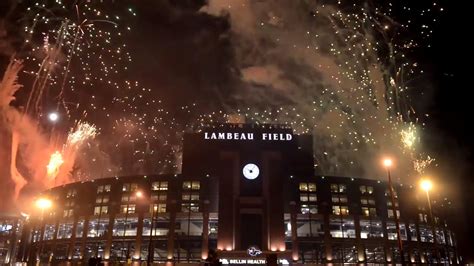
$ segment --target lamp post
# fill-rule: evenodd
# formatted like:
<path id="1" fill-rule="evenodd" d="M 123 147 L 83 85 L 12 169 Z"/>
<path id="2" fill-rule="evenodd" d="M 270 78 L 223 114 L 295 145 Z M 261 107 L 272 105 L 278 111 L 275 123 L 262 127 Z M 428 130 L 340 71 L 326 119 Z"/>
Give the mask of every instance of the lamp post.
<path id="1" fill-rule="evenodd" d="M 429 210 L 430 218 L 430 224 L 433 236 L 433 241 L 435 248 L 435 255 L 437 259 L 439 259 L 438 252 L 437 244 L 436 233 L 434 218 L 432 211 L 431 202 L 429 192 L 433 187 L 433 186 L 432 182 L 428 179 L 422 179 L 420 183 L 421 189 L 425 191 Z"/>
<path id="2" fill-rule="evenodd" d="M 390 170 L 393 164 L 392 160 L 389 158 L 387 158 L 383 160 L 383 165 L 385 166 L 387 173 L 388 180 L 389 190 L 394 218 L 396 227 L 397 236 L 399 251 L 401 257 L 401 261 L 402 265 L 405 265 L 404 259 L 403 246 L 401 237 L 400 228 L 397 211 L 396 212 L 395 200 L 394 191 L 392 182 L 391 178 L 391 174 Z"/>
<path id="3" fill-rule="evenodd" d="M 40 246 L 38 252 L 38 257 L 40 260 L 43 247 L 45 230 L 44 229 L 45 225 L 44 218 L 44 212 L 46 209 L 50 209 L 52 206 L 52 201 L 46 198 L 39 198 L 35 203 L 36 207 L 40 209 L 41 211 L 41 223 L 40 234 L 41 232 L 40 239 Z"/>

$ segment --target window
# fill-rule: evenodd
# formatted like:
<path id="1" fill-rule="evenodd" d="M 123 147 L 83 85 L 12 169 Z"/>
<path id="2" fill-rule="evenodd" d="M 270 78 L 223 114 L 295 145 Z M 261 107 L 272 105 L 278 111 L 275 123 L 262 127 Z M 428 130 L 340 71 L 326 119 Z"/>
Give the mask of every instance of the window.
<path id="1" fill-rule="evenodd" d="M 313 214 L 317 214 L 318 212 L 318 210 L 317 205 L 308 205 L 305 204 L 301 205 L 301 212 L 302 214 L 306 214 L 310 213 Z"/>
<path id="2" fill-rule="evenodd" d="M 138 185 L 135 183 L 124 183 L 122 187 L 122 191 L 127 192 L 133 192 L 137 190 L 138 189 Z"/>
<path id="3" fill-rule="evenodd" d="M 367 186 L 363 185 L 364 186 L 360 186 L 360 190 L 361 194 L 369 194 L 369 195 L 373 194 L 374 190 L 375 189 L 371 186 Z"/>
<path id="4" fill-rule="evenodd" d="M 332 198 L 332 202 L 335 203 L 347 203 L 347 196 L 335 195 L 333 195 Z"/>
<path id="5" fill-rule="evenodd" d="M 309 193 L 301 193 L 300 196 L 300 201 L 303 202 L 315 202 L 317 201 L 317 197 L 316 194 L 311 193 L 307 194 Z"/>
<path id="6" fill-rule="evenodd" d="M 96 202 L 98 204 L 104 204 L 109 202 L 109 196 L 107 195 L 99 195 L 98 197 L 97 195 Z"/>
<path id="7" fill-rule="evenodd" d="M 135 211 L 136 205 L 134 204 L 130 204 L 126 205 L 121 205 L 121 213 L 125 214 L 126 213 L 130 214 L 135 213 Z"/>
<path id="8" fill-rule="evenodd" d="M 412 223 L 410 223 L 408 228 L 410 233 L 410 237 L 411 241 L 418 241 L 417 236 L 417 234 L 416 225 Z"/>
<path id="9" fill-rule="evenodd" d="M 392 201 L 391 200 L 387 200 L 387 205 L 388 207 L 392 207 Z M 395 200 L 395 207 L 398 208 L 399 206 L 398 202 L 399 201 Z"/>
<path id="10" fill-rule="evenodd" d="M 362 215 L 366 216 L 367 217 L 375 217 L 376 215 L 376 208 L 372 207 L 362 207 Z"/>
<path id="11" fill-rule="evenodd" d="M 71 238 L 72 236 L 73 230 L 72 232 L 73 224 L 74 223 L 62 223 L 58 225 L 57 238 L 60 239 L 64 239 Z"/>
<path id="12" fill-rule="evenodd" d="M 136 200 L 136 198 L 135 194 L 123 194 L 122 197 L 121 201 L 124 202 L 132 202 Z"/>
<path id="13" fill-rule="evenodd" d="M 72 217 L 74 212 L 73 209 L 65 209 L 63 212 L 63 217 L 66 218 Z"/>
<path id="14" fill-rule="evenodd" d="M 184 181 L 183 184 L 183 190 L 199 190 L 200 188 L 200 182 L 198 181 Z"/>
<path id="15" fill-rule="evenodd" d="M 108 212 L 108 206 L 95 206 L 94 211 L 94 215 L 96 215 L 107 214 Z"/>
<path id="16" fill-rule="evenodd" d="M 336 193 L 345 193 L 346 191 L 346 185 L 344 184 L 331 184 L 331 192 Z"/>
<path id="17" fill-rule="evenodd" d="M 364 205 L 375 206 L 375 200 L 371 197 L 362 197 L 361 200 L 361 204 Z"/>
<path id="18" fill-rule="evenodd" d="M 155 191 L 164 191 L 168 190 L 168 182 L 166 181 L 157 181 L 152 183 L 152 190 Z"/>
<path id="19" fill-rule="evenodd" d="M 198 204 L 194 203 L 182 203 L 181 206 L 181 211 L 184 212 L 199 212 L 199 208 Z"/>
<path id="20" fill-rule="evenodd" d="M 338 215 L 348 215 L 349 213 L 349 211 L 348 206 L 342 206 L 336 205 L 332 207 L 333 213 L 333 214 Z"/>
<path id="21" fill-rule="evenodd" d="M 77 193 L 77 190 L 75 189 L 69 189 L 66 196 L 67 198 L 71 198 L 76 197 Z"/>
<path id="22" fill-rule="evenodd" d="M 394 213 L 392 209 L 388 209 L 387 212 L 388 218 L 394 218 Z M 398 210 L 396 210 L 397 218 L 400 218 L 400 211 Z"/>
<path id="23" fill-rule="evenodd" d="M 386 226 L 387 230 L 387 235 L 389 240 L 397 240 L 397 235 L 396 224 L 393 222 L 387 222 Z M 400 229 L 400 233 L 402 240 L 407 240 L 407 234 L 405 226 L 405 224 L 401 223 L 399 225 Z"/>
<path id="24" fill-rule="evenodd" d="M 360 237 L 361 239 L 376 238 L 382 238 L 384 237 L 384 233 L 381 220 L 373 219 L 375 220 L 365 220 L 361 219 L 360 222 L 360 230 L 361 228 Z"/>
<path id="25" fill-rule="evenodd" d="M 152 194 L 152 200 L 155 201 L 165 201 L 167 200 L 167 196 L 166 192 L 158 192 L 160 193 Z"/>
<path id="26" fill-rule="evenodd" d="M 74 205 L 74 200 L 72 199 L 68 200 L 66 200 L 65 203 L 65 207 L 73 207 Z"/>
<path id="27" fill-rule="evenodd" d="M 166 204 L 162 203 L 158 203 L 160 204 L 154 204 L 150 205 L 150 213 L 166 213 Z"/>
<path id="28" fill-rule="evenodd" d="M 99 193 L 103 193 L 110 192 L 111 188 L 111 185 L 101 185 L 97 187 L 97 191 L 98 195 Z"/>
<path id="29" fill-rule="evenodd" d="M 419 221 L 422 222 L 427 223 L 428 219 L 428 218 L 427 214 L 421 213 L 419 213 Z"/>
<path id="30" fill-rule="evenodd" d="M 185 201 L 195 201 L 199 200 L 199 193 L 193 193 L 187 192 L 183 192 L 182 196 L 182 200 Z"/>
<path id="31" fill-rule="evenodd" d="M 329 225 L 330 231 L 331 236 L 334 238 L 355 238 L 355 230 L 354 221 L 351 219 L 330 219 Z"/>
<path id="32" fill-rule="evenodd" d="M 107 218 L 103 218 L 105 219 L 99 219 L 101 220 L 95 219 L 89 220 L 88 228 L 87 237 L 101 237 L 105 235 L 106 234 L 109 223 L 109 219 Z"/>
<path id="33" fill-rule="evenodd" d="M 305 191 L 311 192 L 315 192 L 316 190 L 316 184 L 314 183 L 300 183 L 299 186 L 299 190 L 302 191 L 307 192 Z"/>

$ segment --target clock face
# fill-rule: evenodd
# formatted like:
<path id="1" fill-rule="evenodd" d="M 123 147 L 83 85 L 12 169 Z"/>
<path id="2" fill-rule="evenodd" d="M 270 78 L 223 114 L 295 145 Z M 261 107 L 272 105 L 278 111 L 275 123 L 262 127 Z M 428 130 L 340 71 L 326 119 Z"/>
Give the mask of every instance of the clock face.
<path id="1" fill-rule="evenodd" d="M 259 175 L 259 168 L 256 164 L 250 163 L 244 166 L 242 171 L 245 178 L 249 179 L 250 180 L 256 179 Z"/>

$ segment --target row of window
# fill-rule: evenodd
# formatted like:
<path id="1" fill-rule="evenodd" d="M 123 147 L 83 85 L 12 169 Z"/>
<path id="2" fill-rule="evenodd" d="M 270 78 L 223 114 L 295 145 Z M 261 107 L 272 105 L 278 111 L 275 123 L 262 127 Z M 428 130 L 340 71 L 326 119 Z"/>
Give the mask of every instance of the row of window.
<path id="1" fill-rule="evenodd" d="M 155 181 L 157 182 L 152 182 L 151 187 L 151 191 L 168 191 L 168 181 Z M 200 181 L 183 181 L 182 186 L 183 190 L 200 190 Z M 126 183 L 122 185 L 122 192 L 133 192 L 137 191 L 139 187 L 137 183 Z M 101 185 L 97 186 L 97 194 L 107 193 L 111 191 L 111 184 Z M 77 196 L 77 189 L 73 188 L 67 191 L 66 198 L 73 198 Z"/>
<path id="2" fill-rule="evenodd" d="M 386 225 L 385 232 L 381 220 L 366 220 L 362 219 L 360 222 L 360 233 L 359 238 L 363 239 L 380 238 L 384 238 L 386 233 L 388 240 L 397 240 L 397 232 L 395 222 L 387 222 Z M 403 240 L 418 241 L 418 235 L 421 242 L 434 242 L 433 231 L 429 226 L 420 225 L 418 231 L 415 224 L 411 223 L 407 225 L 404 223 L 400 223 L 400 235 Z M 354 219 L 330 219 L 329 224 L 329 234 L 334 238 L 356 238 L 356 233 Z M 320 219 L 313 219 L 315 220 L 297 221 L 297 237 L 324 237 L 324 232 L 323 221 Z M 448 230 L 445 231 L 440 228 L 436 228 L 436 236 L 438 244 L 447 244 L 452 246 L 454 243 L 454 239 L 452 233 Z M 287 237 L 291 236 L 291 227 L 287 221 L 287 229 L 285 234 Z"/>

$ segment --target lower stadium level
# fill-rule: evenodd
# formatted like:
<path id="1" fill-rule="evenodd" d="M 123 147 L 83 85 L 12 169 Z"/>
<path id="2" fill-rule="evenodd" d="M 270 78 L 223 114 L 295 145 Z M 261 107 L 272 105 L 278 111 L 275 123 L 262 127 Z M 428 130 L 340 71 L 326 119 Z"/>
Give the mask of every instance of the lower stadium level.
<path id="1" fill-rule="evenodd" d="M 279 264 L 370 263 L 455 264 L 459 262 L 454 233 L 445 220 L 450 216 L 450 201 L 433 197 L 430 207 L 425 194 L 415 186 L 395 184 L 393 194 L 385 181 L 381 180 L 314 175 L 312 136 L 294 135 L 291 129 L 277 126 L 222 125 L 184 136 L 182 173 L 169 175 L 143 175 L 105 178 L 69 184 L 47 190 L 39 198 L 48 199 L 21 227 L 21 236 L 10 227 L 3 225 L 2 237 L 11 235 L 18 245 L 13 251 L 5 250 L 11 261 L 53 263 L 86 263 L 92 258 L 100 257 L 107 265 L 124 262 L 135 263 L 199 264 L 204 262 L 215 251 L 221 264 L 237 265 L 270 264 L 270 258 Z"/>

